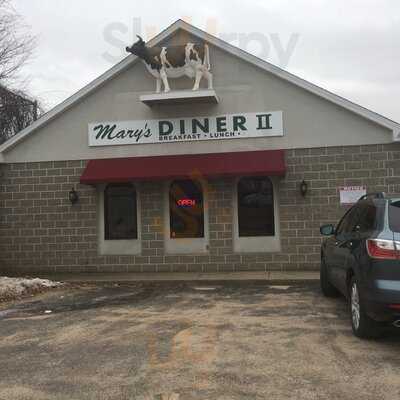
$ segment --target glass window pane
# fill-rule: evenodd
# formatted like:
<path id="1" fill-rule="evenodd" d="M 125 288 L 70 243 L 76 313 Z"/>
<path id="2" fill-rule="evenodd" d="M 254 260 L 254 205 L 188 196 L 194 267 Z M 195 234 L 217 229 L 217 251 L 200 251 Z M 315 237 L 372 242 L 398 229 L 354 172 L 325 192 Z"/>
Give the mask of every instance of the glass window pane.
<path id="1" fill-rule="evenodd" d="M 338 226 L 336 231 L 336 235 L 341 235 L 349 233 L 355 228 L 356 224 L 358 221 L 359 209 L 357 206 L 353 206 L 352 208 L 348 210 L 340 222 Z"/>
<path id="2" fill-rule="evenodd" d="M 104 203 L 105 209 L 105 240 L 128 239 L 137 239 L 137 221 L 136 198 L 136 192 L 132 185 L 128 184 L 114 184 L 112 185 L 108 185 L 105 191 Z"/>
<path id="3" fill-rule="evenodd" d="M 271 180 L 266 177 L 250 177 L 241 179 L 238 184 L 238 214 L 239 236 L 244 237 L 267 236 L 275 236 L 274 215 L 274 209 L 273 186 Z"/>
<path id="4" fill-rule="evenodd" d="M 400 232 L 400 201 L 395 201 L 389 204 L 389 221 L 390 229 L 396 233 Z"/>
<path id="5" fill-rule="evenodd" d="M 354 209 L 349 209 L 342 218 L 337 226 L 336 231 L 336 235 L 338 235 L 342 234 L 345 226 L 347 222 L 347 218 L 348 214 Z"/>
<path id="6" fill-rule="evenodd" d="M 376 227 L 376 221 L 377 209 L 375 205 L 373 204 L 364 204 L 360 209 L 360 214 L 358 222 L 358 224 L 360 232 L 366 232 L 374 230 Z"/>
<path id="7" fill-rule="evenodd" d="M 169 193 L 170 223 L 170 238 L 199 238 L 204 237 L 204 213 L 203 196 L 201 184 L 195 181 L 189 180 L 181 180 L 172 182 Z"/>

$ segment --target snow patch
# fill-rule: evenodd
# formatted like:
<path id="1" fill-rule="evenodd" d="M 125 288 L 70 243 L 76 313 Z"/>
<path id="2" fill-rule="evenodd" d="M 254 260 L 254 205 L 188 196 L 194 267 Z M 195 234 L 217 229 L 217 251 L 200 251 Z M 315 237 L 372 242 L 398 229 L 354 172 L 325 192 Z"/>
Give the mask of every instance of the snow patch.
<path id="1" fill-rule="evenodd" d="M 287 290 L 291 287 L 290 286 L 284 285 L 271 285 L 269 287 L 272 289 L 283 290 Z"/>
<path id="2" fill-rule="evenodd" d="M 217 289 L 216 287 L 208 287 L 204 286 L 200 286 L 198 287 L 191 287 L 195 290 L 202 291 L 213 291 Z"/>
<path id="3" fill-rule="evenodd" d="M 18 278 L 0 277 L 0 300 L 9 300 L 17 298 L 27 294 L 33 293 L 37 293 L 43 291 L 47 289 L 59 287 L 62 283 L 49 280 L 45 279 L 35 278 Z"/>

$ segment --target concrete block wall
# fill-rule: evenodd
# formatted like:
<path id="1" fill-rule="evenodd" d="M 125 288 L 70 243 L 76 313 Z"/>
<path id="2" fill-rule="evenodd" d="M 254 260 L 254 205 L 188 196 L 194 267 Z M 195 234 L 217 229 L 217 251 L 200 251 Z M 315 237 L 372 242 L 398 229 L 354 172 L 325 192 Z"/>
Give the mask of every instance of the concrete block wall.
<path id="1" fill-rule="evenodd" d="M 377 145 L 286 150 L 287 175 L 279 183 L 279 208 L 282 252 L 276 253 L 233 253 L 233 179 L 212 179 L 207 181 L 210 241 L 208 254 L 175 255 L 165 254 L 164 243 L 163 182 L 145 182 L 140 184 L 142 239 L 142 254 L 135 256 L 99 256 L 97 249 L 97 196 L 95 188 L 79 184 L 79 178 L 87 161 L 61 161 L 34 163 L 0 164 L 0 273 L 29 274 L 48 272 L 146 272 L 164 271 L 191 272 L 294 270 L 315 270 L 319 268 L 321 238 L 319 232 L 319 225 L 326 223 L 335 223 L 346 210 L 339 205 L 338 186 L 366 185 L 369 191 L 384 191 L 390 193 L 400 193 L 400 144 Z M 72 186 L 76 186 L 80 199 L 73 207 L 67 199 Z M 304 199 L 299 192 L 299 184 L 304 178 L 310 189 Z"/>

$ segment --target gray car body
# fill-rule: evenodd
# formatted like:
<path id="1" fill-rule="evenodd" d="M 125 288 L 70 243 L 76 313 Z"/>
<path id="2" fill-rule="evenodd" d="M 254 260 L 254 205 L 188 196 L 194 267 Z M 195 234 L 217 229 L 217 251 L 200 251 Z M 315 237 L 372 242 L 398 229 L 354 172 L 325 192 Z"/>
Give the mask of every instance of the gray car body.
<path id="1" fill-rule="evenodd" d="M 338 233 L 336 228 L 334 234 L 322 242 L 321 256 L 325 263 L 329 280 L 344 296 L 348 297 L 351 278 L 355 276 L 358 282 L 361 300 L 365 305 L 367 313 L 370 317 L 378 321 L 394 320 L 400 318 L 400 312 L 392 310 L 387 305 L 394 304 L 400 304 L 400 259 L 394 260 L 380 260 L 372 259 L 367 253 L 367 239 L 379 239 L 400 241 L 400 233 L 394 232 L 389 228 L 388 209 L 390 202 L 399 201 L 400 199 L 396 198 L 386 199 L 368 199 L 360 201 L 347 211 L 338 225 L 339 227 L 343 219 L 352 212 L 356 214 L 363 206 L 373 204 L 377 209 L 376 226 L 371 230 L 365 231 L 359 230 L 359 219 L 351 232 Z"/>

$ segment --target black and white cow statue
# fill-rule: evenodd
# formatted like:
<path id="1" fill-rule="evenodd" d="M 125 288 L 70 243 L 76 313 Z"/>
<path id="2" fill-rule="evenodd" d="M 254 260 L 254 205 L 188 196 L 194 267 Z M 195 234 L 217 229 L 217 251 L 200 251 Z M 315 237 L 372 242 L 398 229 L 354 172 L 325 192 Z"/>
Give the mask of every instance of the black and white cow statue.
<path id="1" fill-rule="evenodd" d="M 168 78 L 178 78 L 184 76 L 195 79 L 193 90 L 198 90 L 202 76 L 206 78 L 209 90 L 213 88 L 213 77 L 210 71 L 210 63 L 209 48 L 206 43 L 200 45 L 192 43 L 186 43 L 185 45 L 162 47 L 147 47 L 143 39 L 137 35 L 139 40 L 130 47 L 126 47 L 126 51 L 131 53 L 142 59 L 147 69 L 156 80 L 156 89 L 157 93 L 161 93 L 161 81 L 164 87 L 164 92 L 169 92 L 170 88 Z"/>

